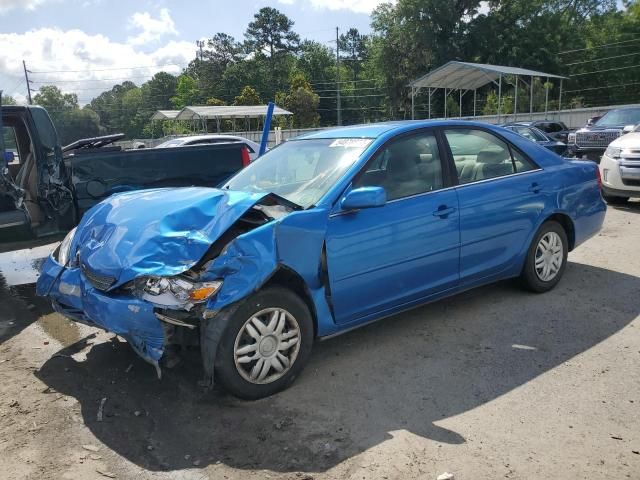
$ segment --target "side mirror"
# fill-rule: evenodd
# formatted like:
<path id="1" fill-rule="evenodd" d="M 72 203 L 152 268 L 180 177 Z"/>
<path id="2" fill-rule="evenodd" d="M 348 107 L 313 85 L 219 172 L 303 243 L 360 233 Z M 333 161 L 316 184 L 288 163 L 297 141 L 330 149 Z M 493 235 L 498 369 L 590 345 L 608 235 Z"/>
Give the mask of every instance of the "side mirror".
<path id="1" fill-rule="evenodd" d="M 13 151 L 5 151 L 4 154 L 4 160 L 6 164 L 10 164 L 11 163 L 15 160 L 15 156 Z"/>
<path id="2" fill-rule="evenodd" d="M 345 210 L 349 210 L 379 207 L 386 205 L 386 193 L 383 187 L 371 186 L 369 187 L 362 187 L 354 189 L 347 193 L 341 202 L 341 207 Z"/>
<path id="3" fill-rule="evenodd" d="M 634 129 L 635 125 L 626 125 L 625 127 L 624 125 L 623 132 L 624 134 L 632 132 Z"/>

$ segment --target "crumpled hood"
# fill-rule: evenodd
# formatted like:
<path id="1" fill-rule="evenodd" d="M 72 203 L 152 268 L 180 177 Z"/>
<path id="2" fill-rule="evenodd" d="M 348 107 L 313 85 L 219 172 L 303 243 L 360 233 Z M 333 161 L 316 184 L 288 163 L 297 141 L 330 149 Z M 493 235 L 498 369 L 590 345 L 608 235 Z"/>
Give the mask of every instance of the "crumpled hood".
<path id="1" fill-rule="evenodd" d="M 79 251 L 82 266 L 94 273 L 115 278 L 114 288 L 142 275 L 170 276 L 180 274 L 195 265 L 219 237 L 248 210 L 266 195 L 207 188 L 191 187 L 147 190 L 114 195 L 94 207 L 85 214 L 79 225 L 71 247 L 72 252 Z"/>

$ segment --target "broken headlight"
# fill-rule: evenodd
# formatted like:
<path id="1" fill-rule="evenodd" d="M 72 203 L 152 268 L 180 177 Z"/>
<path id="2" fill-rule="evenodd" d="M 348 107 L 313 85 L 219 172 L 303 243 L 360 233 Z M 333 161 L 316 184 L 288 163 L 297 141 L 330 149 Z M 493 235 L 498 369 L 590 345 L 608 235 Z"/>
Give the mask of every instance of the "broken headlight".
<path id="1" fill-rule="evenodd" d="M 152 303 L 162 305 L 169 307 L 173 306 L 177 307 L 204 302 L 210 298 L 219 290 L 223 283 L 222 281 L 194 282 L 181 277 L 141 277 L 133 282 L 132 289 L 137 296 Z"/>
<path id="2" fill-rule="evenodd" d="M 59 246 L 57 252 L 57 256 L 56 260 L 60 265 L 65 266 L 69 263 L 70 255 L 71 244 L 73 240 L 74 236 L 76 232 L 76 228 L 74 228 L 70 231 L 69 231 Z"/>

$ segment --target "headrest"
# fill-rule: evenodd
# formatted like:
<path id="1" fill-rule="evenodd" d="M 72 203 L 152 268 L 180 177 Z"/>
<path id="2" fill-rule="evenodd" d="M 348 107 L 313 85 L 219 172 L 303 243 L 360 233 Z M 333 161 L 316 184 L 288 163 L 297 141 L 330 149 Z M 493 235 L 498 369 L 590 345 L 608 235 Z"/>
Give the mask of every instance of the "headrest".
<path id="1" fill-rule="evenodd" d="M 493 149 L 489 150 L 483 150 L 478 153 L 476 160 L 477 163 L 492 164 L 498 164 L 503 162 L 508 158 L 508 154 L 505 150 L 501 149 Z"/>

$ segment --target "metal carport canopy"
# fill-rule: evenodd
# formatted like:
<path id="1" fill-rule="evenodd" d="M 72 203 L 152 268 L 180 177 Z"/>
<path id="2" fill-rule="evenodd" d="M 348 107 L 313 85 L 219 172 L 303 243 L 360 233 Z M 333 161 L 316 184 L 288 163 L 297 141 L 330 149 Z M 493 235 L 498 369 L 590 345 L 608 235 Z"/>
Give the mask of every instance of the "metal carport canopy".
<path id="1" fill-rule="evenodd" d="M 190 106 L 184 107 L 176 117 L 177 120 L 189 120 L 198 119 L 203 120 L 207 119 L 256 118 L 264 117 L 267 112 L 267 105 L 255 105 L 253 106 Z M 275 115 L 291 115 L 293 113 L 276 106 L 273 113 Z"/>
<path id="2" fill-rule="evenodd" d="M 514 67 L 502 66 L 454 61 L 450 61 L 444 65 L 411 82 L 409 85 L 414 88 L 443 88 L 459 90 L 475 90 L 491 82 L 495 82 L 503 75 L 509 75 L 543 77 L 564 79 L 568 78 L 560 76 L 537 71 Z"/>
<path id="3" fill-rule="evenodd" d="M 180 112 L 180 110 L 159 110 L 155 112 L 151 118 L 151 120 L 171 120 L 175 119 Z"/>

